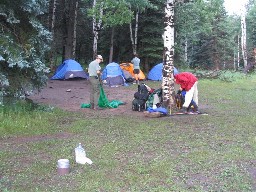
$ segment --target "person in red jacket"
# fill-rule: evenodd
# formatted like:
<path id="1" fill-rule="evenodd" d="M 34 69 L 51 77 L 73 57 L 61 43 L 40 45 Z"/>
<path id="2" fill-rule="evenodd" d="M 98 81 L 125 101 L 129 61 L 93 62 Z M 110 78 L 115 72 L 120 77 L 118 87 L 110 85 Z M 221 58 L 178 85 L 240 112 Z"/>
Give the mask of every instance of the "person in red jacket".
<path id="1" fill-rule="evenodd" d="M 188 112 L 188 108 L 192 100 L 196 103 L 197 107 L 197 108 L 194 110 L 198 112 L 198 90 L 197 88 L 198 80 L 192 73 L 186 72 L 182 72 L 175 75 L 174 76 L 175 83 L 176 83 L 180 85 L 180 90 L 185 90 L 186 92 L 184 105 L 183 103 L 183 112 Z"/>

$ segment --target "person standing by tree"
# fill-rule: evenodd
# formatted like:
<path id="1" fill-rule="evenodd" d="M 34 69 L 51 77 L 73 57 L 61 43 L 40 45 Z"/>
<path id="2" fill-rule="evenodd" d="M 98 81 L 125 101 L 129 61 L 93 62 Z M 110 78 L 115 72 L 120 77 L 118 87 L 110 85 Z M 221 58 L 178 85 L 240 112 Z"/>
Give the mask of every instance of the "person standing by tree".
<path id="1" fill-rule="evenodd" d="M 188 112 L 188 108 L 192 100 L 196 103 L 196 109 L 193 110 L 197 112 L 198 112 L 198 90 L 197 88 L 198 80 L 192 73 L 186 72 L 182 72 L 175 75 L 174 76 L 174 82 L 180 85 L 180 90 L 185 90 L 186 92 L 185 97 L 185 101 L 182 107 L 183 112 L 186 113 Z"/>
<path id="2" fill-rule="evenodd" d="M 99 64 L 102 62 L 103 62 L 103 58 L 101 55 L 97 55 L 95 60 L 90 63 L 88 69 L 89 74 L 90 90 L 90 108 L 95 110 L 100 108 L 98 106 L 98 101 L 100 93 L 100 82 L 101 68 Z"/>
<path id="3" fill-rule="evenodd" d="M 140 59 L 138 58 L 138 54 L 134 54 L 134 57 L 131 61 L 131 62 L 133 65 L 134 70 L 133 71 L 135 78 L 137 84 L 139 84 L 139 80 L 140 66 Z"/>

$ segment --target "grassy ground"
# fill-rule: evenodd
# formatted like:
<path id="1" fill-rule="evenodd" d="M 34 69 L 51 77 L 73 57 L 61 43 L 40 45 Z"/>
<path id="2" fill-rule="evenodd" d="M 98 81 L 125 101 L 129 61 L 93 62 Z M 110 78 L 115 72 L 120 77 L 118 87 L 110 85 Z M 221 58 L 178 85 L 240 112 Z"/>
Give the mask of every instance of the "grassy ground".
<path id="1" fill-rule="evenodd" d="M 244 79 L 229 83 L 218 80 L 199 80 L 200 102 L 208 116 L 185 116 L 165 117 L 153 119 L 147 118 L 143 119 L 125 116 L 89 116 L 79 113 L 69 113 L 56 110 L 52 111 L 37 111 L 25 112 L 21 110 L 14 111 L 4 110 L 0 113 L 0 190 L 5 191 L 58 191 L 105 192 L 122 191 L 137 192 L 202 191 L 256 191 L 256 131 L 255 127 L 256 121 L 256 96 L 255 92 L 256 76 L 252 76 Z M 74 149 L 79 142 L 84 145 L 89 158 L 93 161 L 93 165 L 80 165 L 74 163 Z M 69 158 L 71 165 L 71 173 L 62 177 L 57 174 L 57 160 L 61 158 Z"/>

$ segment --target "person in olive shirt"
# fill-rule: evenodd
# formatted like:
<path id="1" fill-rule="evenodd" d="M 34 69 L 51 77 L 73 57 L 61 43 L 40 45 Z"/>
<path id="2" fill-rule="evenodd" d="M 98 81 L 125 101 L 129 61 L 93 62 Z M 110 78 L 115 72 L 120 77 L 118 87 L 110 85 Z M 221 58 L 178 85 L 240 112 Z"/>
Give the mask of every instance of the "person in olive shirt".
<path id="1" fill-rule="evenodd" d="M 98 101 L 100 93 L 100 82 L 101 68 L 99 64 L 102 62 L 103 62 L 103 58 L 101 55 L 97 55 L 95 60 L 90 63 L 88 69 L 89 74 L 90 90 L 90 108 L 95 110 L 100 109 L 98 106 Z"/>

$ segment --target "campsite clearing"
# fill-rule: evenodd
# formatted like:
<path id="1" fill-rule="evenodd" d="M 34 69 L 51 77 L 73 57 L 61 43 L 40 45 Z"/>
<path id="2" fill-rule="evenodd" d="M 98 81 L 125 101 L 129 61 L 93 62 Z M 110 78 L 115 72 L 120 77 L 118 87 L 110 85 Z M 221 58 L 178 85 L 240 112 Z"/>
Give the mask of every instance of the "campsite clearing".
<path id="1" fill-rule="evenodd" d="M 114 115 L 139 116 L 144 117 L 143 112 L 132 111 L 132 101 L 134 98 L 134 93 L 138 90 L 138 86 L 135 84 L 129 84 L 129 86 L 124 86 L 112 87 L 105 85 L 103 87 L 105 94 L 109 101 L 116 100 L 122 101 L 126 105 L 120 105 L 116 108 L 108 109 L 97 111 L 91 110 L 88 108 L 81 108 L 81 104 L 89 104 L 90 90 L 89 81 L 84 79 L 73 79 L 71 80 L 49 80 L 47 85 L 38 93 L 36 93 L 28 97 L 30 99 L 34 102 L 40 104 L 48 105 L 62 109 L 66 111 L 80 112 L 93 113 L 100 113 L 104 114 L 106 113 Z M 161 81 L 154 82 L 152 81 L 142 81 L 153 89 L 157 89 L 161 87 Z M 201 109 L 205 109 L 208 107 L 202 104 Z"/>
<path id="2" fill-rule="evenodd" d="M 132 101 L 134 97 L 134 94 L 137 90 L 137 85 L 131 83 L 130 86 L 121 86 L 115 87 L 103 86 L 106 95 L 109 101 L 114 100 L 119 100 L 127 104 L 118 106 L 118 108 L 108 109 L 97 111 L 91 110 L 87 108 L 81 108 L 81 104 L 85 103 L 89 103 L 89 93 L 90 95 L 89 86 L 89 81 L 83 79 L 75 80 L 49 80 L 47 86 L 38 93 L 32 95 L 28 97 L 36 103 L 48 105 L 66 110 L 67 111 L 79 111 L 89 113 L 107 113 L 115 115 L 122 115 L 126 114 L 127 116 L 132 115 L 138 116 L 143 116 L 143 113 L 137 112 L 132 111 Z M 154 88 L 160 88 L 160 82 L 158 87 Z"/>
<path id="3" fill-rule="evenodd" d="M 119 99 L 128 103 L 115 109 L 109 109 L 97 111 L 79 108 L 82 102 L 88 103 L 88 82 L 84 80 L 74 81 L 49 81 L 48 85 L 38 94 L 29 97 L 34 101 L 61 108 L 68 112 L 54 110 L 50 112 L 43 110 L 31 112 L 3 111 L 1 118 L 2 122 L 0 147 L 1 151 L 0 158 L 2 164 L 0 182 L 0 188 L 4 191 L 144 191 L 152 192 L 157 191 L 256 191 L 256 155 L 255 104 L 256 96 L 253 87 L 256 81 L 256 76 L 232 83 L 228 83 L 218 80 L 200 80 L 200 110 L 209 113 L 209 116 L 190 115 L 156 118 L 150 118 L 144 117 L 144 113 L 131 111 L 130 104 L 137 86 L 133 85 L 126 87 L 122 86 L 117 88 L 103 87 L 109 99 Z M 74 162 L 74 149 L 81 141 L 89 158 L 93 161 L 93 165 L 81 165 Z M 70 159 L 71 172 L 65 176 L 58 176 L 57 171 L 57 161 L 60 157 Z M 148 86 L 159 88 L 160 82 L 145 81 Z"/>

